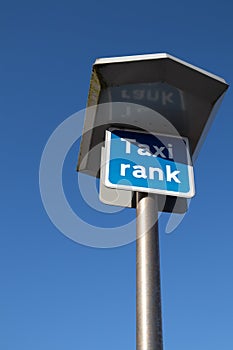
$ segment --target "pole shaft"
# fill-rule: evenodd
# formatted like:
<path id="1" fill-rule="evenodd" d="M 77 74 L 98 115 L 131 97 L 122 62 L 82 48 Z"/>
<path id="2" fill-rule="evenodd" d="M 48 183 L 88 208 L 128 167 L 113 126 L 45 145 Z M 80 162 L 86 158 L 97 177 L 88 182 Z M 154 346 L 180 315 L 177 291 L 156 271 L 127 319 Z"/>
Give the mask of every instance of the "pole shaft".
<path id="1" fill-rule="evenodd" d="M 137 217 L 137 251 L 136 255 L 137 283 L 136 289 L 137 293 L 136 318 L 137 326 L 136 325 L 137 346 L 137 350 L 163 350 L 162 333 L 161 302 L 160 279 L 160 267 L 159 246 L 158 223 L 158 214 L 157 199 L 156 195 L 152 195 L 144 193 L 137 193 L 136 203 Z"/>

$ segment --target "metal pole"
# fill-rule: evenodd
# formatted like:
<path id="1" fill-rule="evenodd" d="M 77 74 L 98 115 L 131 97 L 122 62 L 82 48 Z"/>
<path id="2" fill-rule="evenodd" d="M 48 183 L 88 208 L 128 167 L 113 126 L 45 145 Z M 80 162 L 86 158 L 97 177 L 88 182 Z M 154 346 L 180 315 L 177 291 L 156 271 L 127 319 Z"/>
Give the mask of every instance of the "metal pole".
<path id="1" fill-rule="evenodd" d="M 160 268 L 159 247 L 158 224 L 158 214 L 157 199 L 156 195 L 152 195 L 145 193 L 137 193 L 136 199 L 137 221 L 137 254 L 136 252 L 137 285 L 136 289 L 137 293 L 136 318 L 137 326 L 136 325 L 137 350 L 163 350 L 162 333 L 161 300 L 160 283 Z"/>

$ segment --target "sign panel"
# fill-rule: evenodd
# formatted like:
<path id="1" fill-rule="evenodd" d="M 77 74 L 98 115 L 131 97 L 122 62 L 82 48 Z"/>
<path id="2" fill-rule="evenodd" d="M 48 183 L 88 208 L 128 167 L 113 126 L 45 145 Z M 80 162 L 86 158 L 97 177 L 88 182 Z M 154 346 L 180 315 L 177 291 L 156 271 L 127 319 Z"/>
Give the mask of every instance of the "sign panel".
<path id="1" fill-rule="evenodd" d="M 111 129 L 106 131 L 105 152 L 105 166 L 104 185 L 110 188 L 114 188 L 142 192 L 147 192 L 189 198 L 195 195 L 193 169 L 189 153 L 189 147 L 187 138 L 182 137 L 157 134 L 147 134 L 149 133 L 127 130 Z"/>

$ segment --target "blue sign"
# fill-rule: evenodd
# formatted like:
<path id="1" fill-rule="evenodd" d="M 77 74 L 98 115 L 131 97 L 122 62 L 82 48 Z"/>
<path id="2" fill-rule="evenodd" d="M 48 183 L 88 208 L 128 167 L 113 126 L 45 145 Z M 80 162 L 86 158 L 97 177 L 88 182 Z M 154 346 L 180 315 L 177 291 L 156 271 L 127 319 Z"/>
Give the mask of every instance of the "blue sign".
<path id="1" fill-rule="evenodd" d="M 175 136 L 171 136 L 126 130 L 112 129 L 106 132 L 105 153 L 105 168 L 104 183 L 106 187 L 142 192 L 147 192 L 189 198 L 193 197 L 195 193 L 193 169 L 190 158 L 188 142 L 187 138 Z"/>

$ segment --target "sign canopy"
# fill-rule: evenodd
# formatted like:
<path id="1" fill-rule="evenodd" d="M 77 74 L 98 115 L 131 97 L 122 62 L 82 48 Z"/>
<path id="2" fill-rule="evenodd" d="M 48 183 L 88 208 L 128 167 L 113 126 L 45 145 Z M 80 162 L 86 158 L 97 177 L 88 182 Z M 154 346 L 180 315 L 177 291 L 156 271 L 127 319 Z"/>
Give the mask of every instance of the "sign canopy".
<path id="1" fill-rule="evenodd" d="M 129 125 L 138 130 L 146 128 L 148 132 L 164 132 L 158 125 L 156 117 L 150 118 L 148 111 L 144 112 L 146 107 L 161 115 L 172 124 L 179 134 L 189 139 L 191 158 L 195 160 L 212 122 L 222 97 L 228 86 L 224 79 L 165 53 L 157 54 L 108 58 L 97 59 L 93 66 L 87 106 L 96 106 L 91 111 L 87 110 L 79 156 L 78 171 L 84 172 L 94 176 L 99 176 L 99 168 L 101 157 L 101 150 L 105 136 L 105 130 L 113 126 L 129 128 Z M 132 108 L 133 104 L 142 106 L 142 108 Z M 119 101 L 122 105 L 120 108 Z"/>
<path id="2" fill-rule="evenodd" d="M 77 170 L 96 177 L 100 177 L 101 150 L 104 145 L 105 131 L 112 127 L 123 129 L 143 130 L 149 133 L 159 133 L 174 136 L 181 135 L 189 140 L 190 154 L 192 161 L 196 159 L 202 144 L 212 123 L 218 107 L 228 86 L 224 79 L 172 56 L 166 53 L 97 59 L 93 66 L 89 92 L 84 126 L 79 155 Z M 185 211 L 187 207 L 186 199 L 167 195 L 166 207 L 172 212 L 174 205 L 174 198 L 179 199 L 179 211 Z M 102 186 L 102 194 L 109 196 L 110 190 Z M 131 207 L 134 207 L 132 195 Z M 119 201 L 115 205 L 121 205 L 121 199 Z M 119 189 L 124 198 L 124 193 Z"/>

